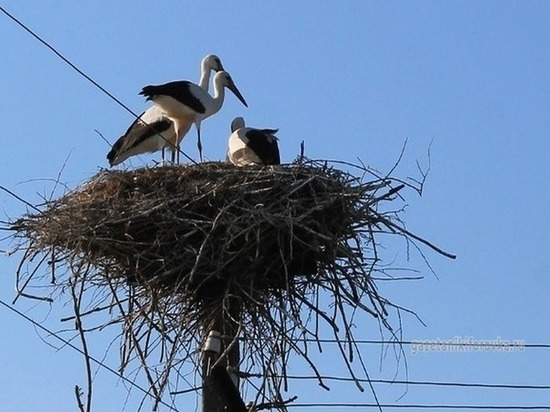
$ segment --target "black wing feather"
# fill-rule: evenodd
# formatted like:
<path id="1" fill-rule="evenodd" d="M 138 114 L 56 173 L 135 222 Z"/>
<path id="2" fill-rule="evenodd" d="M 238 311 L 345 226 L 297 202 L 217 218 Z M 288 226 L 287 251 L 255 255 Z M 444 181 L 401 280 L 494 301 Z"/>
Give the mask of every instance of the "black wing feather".
<path id="1" fill-rule="evenodd" d="M 202 103 L 191 91 L 191 85 L 195 85 L 188 81 L 175 81 L 160 85 L 151 85 L 145 86 L 139 94 L 145 96 L 149 100 L 154 100 L 155 97 L 160 95 L 169 96 L 189 107 L 197 113 L 204 114 L 206 110 L 205 106 Z"/>
<path id="2" fill-rule="evenodd" d="M 132 146 L 133 148 L 149 138 L 158 134 L 161 134 L 169 129 L 172 124 L 172 120 L 165 118 L 161 120 L 148 125 L 142 125 L 143 129 L 138 137 Z"/>
<path id="3" fill-rule="evenodd" d="M 252 129 L 245 134 L 248 140 L 247 146 L 260 158 L 265 165 L 276 165 L 280 164 L 280 156 L 277 139 L 273 134 L 279 130 L 277 129 Z"/>
<path id="4" fill-rule="evenodd" d="M 142 113 L 129 127 L 125 133 L 113 144 L 112 148 L 106 156 L 111 165 L 118 156 L 128 136 L 132 134 L 138 134 L 138 136 L 130 146 L 124 149 L 127 150 L 137 146 L 147 139 L 157 134 L 161 134 L 169 129 L 173 122 L 167 118 L 165 118 L 150 124 L 145 125 L 141 119 L 144 113 Z"/>

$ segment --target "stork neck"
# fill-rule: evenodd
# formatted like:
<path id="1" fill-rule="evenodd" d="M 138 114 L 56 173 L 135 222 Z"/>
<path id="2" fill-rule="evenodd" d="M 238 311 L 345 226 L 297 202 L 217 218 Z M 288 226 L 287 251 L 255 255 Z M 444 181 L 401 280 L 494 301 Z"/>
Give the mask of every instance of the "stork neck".
<path id="1" fill-rule="evenodd" d="M 214 114 L 218 112 L 221 108 L 222 107 L 225 95 L 225 87 L 219 84 L 214 84 L 214 94 L 212 104 L 209 110 L 207 110 L 206 117 L 212 116 Z"/>
<path id="2" fill-rule="evenodd" d="M 201 74 L 200 79 L 198 84 L 200 88 L 208 92 L 211 70 L 207 63 L 203 62 L 202 64 L 201 62 Z"/>

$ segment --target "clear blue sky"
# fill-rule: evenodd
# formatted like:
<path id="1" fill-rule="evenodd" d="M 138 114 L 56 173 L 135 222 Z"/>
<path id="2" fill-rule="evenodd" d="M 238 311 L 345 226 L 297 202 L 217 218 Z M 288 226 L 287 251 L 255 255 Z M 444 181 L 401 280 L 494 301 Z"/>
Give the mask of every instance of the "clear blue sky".
<path id="1" fill-rule="evenodd" d="M 180 79 L 198 80 L 200 59 L 209 52 L 219 55 L 250 105 L 247 110 L 230 93 L 220 113 L 203 123 L 203 145 L 207 159 L 223 159 L 231 119 L 240 114 L 253 126 L 278 127 L 283 160 L 292 161 L 304 139 L 309 157 L 354 161 L 358 158 L 384 172 L 393 165 L 406 138 L 409 145 L 396 174 L 405 178 L 415 172 L 415 161 L 425 162 L 427 148 L 432 140 L 432 169 L 422 199 L 410 193 L 404 218 L 408 228 L 458 255 L 456 262 L 425 252 L 439 278 L 435 277 L 413 252 L 408 263 L 404 243 L 387 241 L 386 258 L 421 271 L 423 281 L 383 282 L 380 293 L 394 302 L 416 312 L 426 324 L 424 328 L 413 316 L 403 315 L 403 340 L 450 340 L 469 337 L 477 340 L 518 339 L 530 343 L 549 343 L 550 229 L 549 219 L 550 137 L 550 2 L 535 1 L 263 2 L 100 1 L 90 2 L 59 1 L 53 2 L 4 0 L 0 4 L 61 51 L 64 55 L 137 113 L 148 107 L 138 92 L 145 85 Z M 66 161 L 61 180 L 73 188 L 107 166 L 105 156 L 109 148 L 93 130 L 100 130 L 112 143 L 132 121 L 132 116 L 89 83 L 6 17 L 0 14 L 0 94 L 1 144 L 0 183 L 35 204 L 50 193 L 55 179 Z M 56 350 L 42 341 L 58 344 L 1 306 L 2 337 L 0 341 L 0 410 L 75 411 L 74 384 L 85 385 L 82 357 L 67 348 Z M 549 385 L 550 349 L 529 349 L 512 353 L 483 352 L 411 354 L 411 347 L 405 347 L 407 365 L 373 345 L 363 345 L 372 378 Z M 549 405 L 550 391 L 431 387 L 377 384 L 377 395 L 383 404 L 448 404 Z M 369 391 L 361 393 L 354 386 L 331 383 L 333 390 L 327 393 L 313 382 L 291 381 L 288 396 L 299 395 L 299 402 L 374 402 Z M 134 410 L 141 397 L 135 391 L 127 400 L 125 386 L 102 369 L 95 376 L 94 411 Z M 15 306 L 54 330 L 70 327 L 58 321 L 71 308 L 21 301 Z M 2 301 L 12 302 L 14 273 L 19 257 L 1 257 Z M 329 348 L 318 357 L 322 373 L 344 376 Z M 379 339 L 377 323 L 367 318 L 357 320 L 357 337 Z M 4 216 L 17 217 L 26 209 L 14 199 L 1 193 L 0 204 Z M 96 333 L 90 344 L 99 358 L 113 335 Z M 179 397 L 180 410 L 193 411 L 196 405 L 192 394 Z M 131 168 L 151 164 L 157 155 L 131 159 Z M 184 141 L 183 149 L 196 157 L 194 134 Z M 298 363 L 291 374 L 312 374 Z M 108 363 L 116 369 L 116 344 Z"/>

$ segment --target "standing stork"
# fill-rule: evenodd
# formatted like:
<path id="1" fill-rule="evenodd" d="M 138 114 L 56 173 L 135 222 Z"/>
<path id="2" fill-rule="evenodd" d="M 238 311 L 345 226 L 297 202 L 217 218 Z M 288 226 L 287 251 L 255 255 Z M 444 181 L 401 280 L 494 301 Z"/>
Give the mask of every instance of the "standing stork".
<path id="1" fill-rule="evenodd" d="M 111 167 L 117 165 L 132 156 L 162 150 L 164 159 L 164 148 L 169 147 L 172 151 L 172 161 L 174 164 L 177 147 L 176 135 L 173 122 L 164 113 L 159 107 L 153 105 L 144 112 L 131 124 L 127 130 L 114 144 L 111 151 L 106 155 Z M 221 60 L 215 55 L 206 55 L 201 62 L 201 74 L 198 86 L 207 92 L 208 91 L 211 71 L 220 71 L 224 70 Z"/>
<path id="2" fill-rule="evenodd" d="M 145 86 L 140 93 L 157 106 L 174 122 L 176 133 L 176 147 L 179 153 L 179 144 L 194 122 L 196 126 L 198 137 L 197 145 L 202 162 L 202 149 L 200 127 L 202 121 L 218 112 L 221 108 L 224 100 L 226 87 L 233 92 L 238 99 L 248 108 L 248 105 L 229 74 L 225 71 L 220 71 L 213 76 L 214 97 L 211 96 L 196 84 L 186 81 L 175 81 L 160 85 L 153 85 Z"/>
<path id="3" fill-rule="evenodd" d="M 249 127 L 245 127 L 245 123 L 243 117 L 236 117 L 231 124 L 231 129 L 232 133 L 229 138 L 227 160 L 232 163 L 238 166 L 255 165 L 276 165 L 280 164 L 280 157 L 278 145 L 278 139 L 275 135 L 279 129 L 257 129 Z"/>

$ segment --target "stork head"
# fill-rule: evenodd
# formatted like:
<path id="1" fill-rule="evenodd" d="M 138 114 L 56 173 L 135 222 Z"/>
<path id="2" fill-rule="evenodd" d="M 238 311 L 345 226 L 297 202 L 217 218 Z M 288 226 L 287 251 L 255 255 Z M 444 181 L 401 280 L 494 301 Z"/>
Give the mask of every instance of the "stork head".
<path id="1" fill-rule="evenodd" d="M 212 54 L 205 56 L 202 61 L 202 67 L 203 67 L 208 71 L 213 70 L 217 72 L 224 70 L 224 68 L 220 58 L 215 55 Z"/>
<path id="2" fill-rule="evenodd" d="M 231 126 L 231 132 L 235 132 L 237 130 L 245 127 L 245 122 L 243 117 L 237 117 L 232 121 Z"/>
<path id="3" fill-rule="evenodd" d="M 226 87 L 233 92 L 238 99 L 247 107 L 248 106 L 244 98 L 236 86 L 233 80 L 227 71 L 219 71 L 214 77 L 214 83 L 220 86 Z"/>

